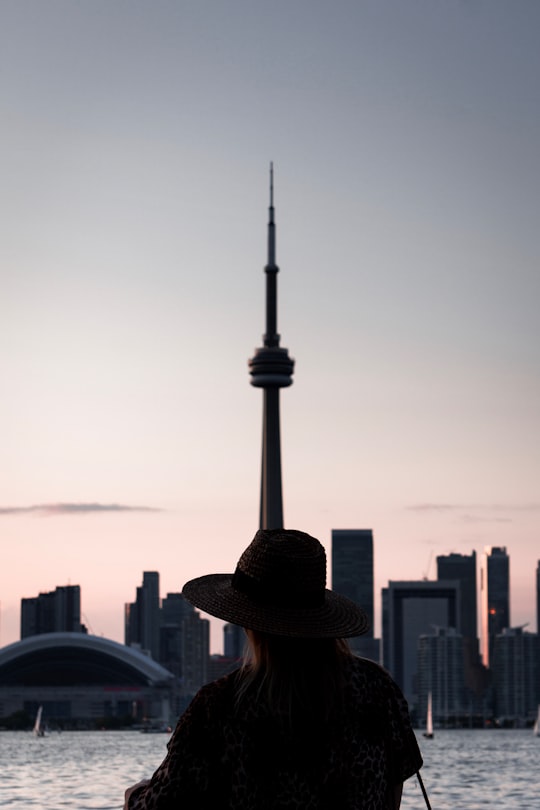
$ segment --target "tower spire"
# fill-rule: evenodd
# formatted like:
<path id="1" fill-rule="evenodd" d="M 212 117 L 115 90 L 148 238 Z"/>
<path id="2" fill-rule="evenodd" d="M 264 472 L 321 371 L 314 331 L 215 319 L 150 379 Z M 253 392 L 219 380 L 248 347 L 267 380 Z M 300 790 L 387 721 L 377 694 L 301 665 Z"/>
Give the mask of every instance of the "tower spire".
<path id="1" fill-rule="evenodd" d="M 274 267 L 276 263 L 276 226 L 274 220 L 274 164 L 270 162 L 270 206 L 268 210 L 268 267 Z"/>
<path id="2" fill-rule="evenodd" d="M 279 268 L 276 264 L 276 234 L 274 202 L 274 181 L 273 164 L 271 161 L 270 166 L 270 197 L 268 231 L 268 240 L 267 263 L 265 268 L 266 278 L 266 332 L 263 338 L 264 346 L 279 346 L 280 335 L 277 332 L 277 275 Z"/>
<path id="3" fill-rule="evenodd" d="M 266 276 L 266 331 L 263 337 L 263 347 L 257 349 L 249 364 L 252 386 L 263 388 L 263 436 L 260 513 L 260 528 L 283 528 L 283 522 L 280 435 L 279 388 L 291 386 L 294 366 L 294 361 L 289 357 L 287 349 L 279 347 L 280 336 L 277 332 L 277 275 L 279 269 L 275 262 L 276 258 L 276 231 L 274 217 L 274 182 L 273 163 L 270 163 L 270 197 L 268 231 L 268 248 L 267 263 L 264 269 Z"/>
<path id="4" fill-rule="evenodd" d="M 273 165 L 273 161 L 270 164 L 270 198 L 269 211 L 268 234 L 268 266 L 275 266 L 275 239 L 276 235 L 275 232 L 274 209 L 274 188 Z"/>

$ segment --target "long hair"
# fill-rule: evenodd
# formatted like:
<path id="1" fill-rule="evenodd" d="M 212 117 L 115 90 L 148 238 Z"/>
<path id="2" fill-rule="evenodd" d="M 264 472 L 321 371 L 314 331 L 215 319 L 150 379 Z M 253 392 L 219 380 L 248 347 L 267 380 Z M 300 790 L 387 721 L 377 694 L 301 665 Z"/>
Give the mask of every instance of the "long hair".
<path id="1" fill-rule="evenodd" d="M 264 701 L 271 713 L 285 725 L 293 729 L 299 726 L 305 727 L 306 720 L 319 726 L 337 718 L 343 710 L 343 670 L 345 661 L 351 654 L 348 642 L 342 639 L 294 638 L 274 635 L 246 629 L 247 641 L 247 652 L 238 681 L 238 702 L 242 701 L 243 697 L 255 689 L 258 701 Z"/>

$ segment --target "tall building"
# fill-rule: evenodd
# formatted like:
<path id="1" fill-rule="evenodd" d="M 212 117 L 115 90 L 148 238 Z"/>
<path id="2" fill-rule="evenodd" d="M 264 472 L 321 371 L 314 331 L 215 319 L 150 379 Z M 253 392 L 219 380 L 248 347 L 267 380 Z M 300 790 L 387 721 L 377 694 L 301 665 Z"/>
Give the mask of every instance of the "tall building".
<path id="1" fill-rule="evenodd" d="M 142 586 L 136 587 L 136 597 L 134 603 L 125 603 L 124 608 L 124 639 L 125 645 L 133 647 L 141 647 L 142 632 L 141 625 L 142 599 Z"/>
<path id="2" fill-rule="evenodd" d="M 536 567 L 536 631 L 540 637 L 540 560 L 538 560 L 538 564 Z"/>
<path id="3" fill-rule="evenodd" d="M 412 709 L 419 710 L 418 646 L 420 637 L 424 635 L 431 635 L 435 627 L 455 629 L 460 632 L 460 582 L 455 580 L 437 581 L 390 581 L 382 593 L 383 657 L 383 663 L 401 688 Z"/>
<path id="4" fill-rule="evenodd" d="M 499 722 L 519 725 L 536 718 L 538 705 L 540 705 L 540 638 L 538 634 L 529 633 L 519 628 L 505 628 L 494 640 L 491 669 L 493 678 L 495 714 Z"/>
<path id="5" fill-rule="evenodd" d="M 374 577 L 373 540 L 372 529 L 332 529 L 332 589 L 339 594 L 347 597 L 363 608 L 369 618 L 369 629 L 365 636 L 373 637 L 374 611 Z"/>
<path id="6" fill-rule="evenodd" d="M 171 624 L 180 624 L 185 616 L 194 610 L 193 606 L 188 602 L 181 593 L 173 592 L 166 595 L 161 604 L 161 626 Z"/>
<path id="7" fill-rule="evenodd" d="M 279 390 L 292 384 L 294 361 L 289 357 L 287 349 L 280 347 L 280 336 L 277 331 L 277 275 L 279 269 L 276 263 L 276 240 L 273 198 L 273 169 L 271 165 L 270 172 L 270 199 L 268 233 L 268 259 L 265 267 L 266 281 L 266 331 L 263 337 L 263 346 L 257 349 L 249 364 L 252 386 L 263 388 L 263 426 L 260 510 L 260 528 L 283 528 L 283 522 Z"/>
<path id="8" fill-rule="evenodd" d="M 505 547 L 486 547 L 482 556 L 480 585 L 481 601 L 481 649 L 482 659 L 485 666 L 490 667 L 495 639 L 506 628 L 510 627 L 509 561 L 509 557 Z"/>
<path id="9" fill-rule="evenodd" d="M 143 650 L 150 653 L 154 660 L 159 661 L 160 629 L 160 620 L 159 572 L 143 572 L 143 585 L 137 588 L 135 603 L 125 604 L 125 644 L 132 646 L 138 646 Z"/>
<path id="10" fill-rule="evenodd" d="M 180 683 L 180 694 L 184 697 L 191 697 L 208 681 L 209 671 L 209 621 L 202 618 L 192 605 L 185 600 L 181 593 L 168 593 L 162 603 L 161 614 L 159 663 L 177 677 Z"/>
<path id="11" fill-rule="evenodd" d="M 455 724 L 463 715 L 468 708 L 465 693 L 463 642 L 462 636 L 453 628 L 440 628 L 434 628 L 430 634 L 420 635 L 418 642 L 418 717 L 425 719 L 429 693 L 432 698 L 433 721 L 444 726 Z"/>
<path id="12" fill-rule="evenodd" d="M 235 660 L 241 659 L 244 654 L 244 650 L 246 646 L 246 635 L 243 628 L 233 624 L 228 623 L 223 626 L 224 657 Z"/>
<path id="13" fill-rule="evenodd" d="M 380 658 L 380 640 L 374 638 L 374 562 L 372 529 L 333 529 L 332 534 L 332 590 L 350 599 L 364 609 L 369 619 L 369 628 L 366 634 L 349 640 L 351 648 L 357 654 L 378 662 Z"/>
<path id="14" fill-rule="evenodd" d="M 154 661 L 158 662 L 177 678 L 179 686 L 179 693 L 183 698 L 193 696 L 200 687 L 208 681 L 209 653 L 209 621 L 202 618 L 192 605 L 185 600 L 181 593 L 168 593 L 161 603 L 159 592 L 159 572 L 143 572 L 143 584 L 137 588 L 135 603 L 125 604 L 125 645 L 139 647 L 143 652 L 149 653 Z"/>
<path id="15" fill-rule="evenodd" d="M 183 657 L 182 678 L 182 691 L 184 695 L 194 696 L 203 684 L 207 683 L 209 679 L 209 632 L 210 624 L 209 620 L 201 618 L 199 612 L 192 610 L 184 620 L 182 629 L 183 633 L 183 642 L 182 653 Z"/>
<path id="16" fill-rule="evenodd" d="M 142 640 L 143 649 L 149 650 L 154 660 L 159 660 L 159 631 L 161 618 L 160 613 L 159 574 L 160 573 L 153 571 L 143 573 L 142 598 L 142 616 L 141 620 Z"/>
<path id="17" fill-rule="evenodd" d="M 437 556 L 437 580 L 459 580 L 461 597 L 460 614 L 460 620 L 461 632 L 464 637 L 474 639 L 478 638 L 477 615 L 477 587 L 476 552 L 472 551 L 470 555 L 454 553 L 446 555 Z"/>
<path id="18" fill-rule="evenodd" d="M 67 586 L 58 586 L 55 591 L 40 593 L 37 597 L 21 599 L 21 639 L 40 634 L 55 632 L 87 632 L 85 627 L 81 624 L 80 585 L 69 585 Z"/>
<path id="19" fill-rule="evenodd" d="M 466 687 L 469 693 L 467 703 L 469 708 L 473 712 L 478 710 L 478 702 L 483 696 L 486 684 L 486 674 L 481 665 L 479 651 L 478 633 L 476 552 L 472 551 L 470 555 L 466 555 L 454 553 L 437 557 L 437 576 L 439 581 L 456 580 L 460 581 L 460 616 L 461 638 L 463 649 L 463 668 Z"/>

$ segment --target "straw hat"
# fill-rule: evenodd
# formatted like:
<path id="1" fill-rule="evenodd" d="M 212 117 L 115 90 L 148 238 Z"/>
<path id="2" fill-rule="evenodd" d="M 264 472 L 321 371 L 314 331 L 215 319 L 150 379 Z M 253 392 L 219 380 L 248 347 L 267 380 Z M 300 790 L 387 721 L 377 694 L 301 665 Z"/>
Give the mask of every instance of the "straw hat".
<path id="1" fill-rule="evenodd" d="M 326 589 L 326 554 L 320 542 L 306 533 L 294 530 L 275 529 L 259 531 L 241 556 L 234 574 L 212 574 L 193 579 L 185 584 L 182 592 L 186 599 L 196 607 L 223 620 L 246 628 L 283 636 L 322 638 L 343 638 L 361 635 L 368 630 L 368 621 L 365 612 L 349 599 Z"/>

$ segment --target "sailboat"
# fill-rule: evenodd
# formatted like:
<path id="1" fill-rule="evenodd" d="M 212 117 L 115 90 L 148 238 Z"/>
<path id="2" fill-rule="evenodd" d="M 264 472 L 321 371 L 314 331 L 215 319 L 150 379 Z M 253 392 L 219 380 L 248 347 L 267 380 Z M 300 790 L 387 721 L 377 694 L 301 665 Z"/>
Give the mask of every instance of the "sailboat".
<path id="1" fill-rule="evenodd" d="M 35 721 L 33 729 L 33 734 L 38 737 L 45 737 L 45 731 L 41 721 L 42 719 L 43 706 L 40 705 L 37 712 Z"/>
<path id="2" fill-rule="evenodd" d="M 428 694 L 427 713 L 426 725 L 426 729 L 423 736 L 428 739 L 432 739 L 434 735 L 433 732 L 432 702 L 432 695 L 431 690 Z"/>
<path id="3" fill-rule="evenodd" d="M 533 726 L 533 734 L 538 737 L 540 737 L 540 704 L 538 707 L 536 720 Z"/>

